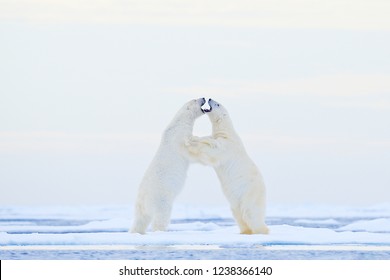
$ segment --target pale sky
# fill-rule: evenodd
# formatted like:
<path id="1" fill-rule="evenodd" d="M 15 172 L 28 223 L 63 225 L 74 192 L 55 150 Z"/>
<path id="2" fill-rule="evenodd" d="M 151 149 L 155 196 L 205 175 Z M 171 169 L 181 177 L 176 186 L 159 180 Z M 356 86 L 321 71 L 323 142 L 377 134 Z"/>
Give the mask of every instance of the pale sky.
<path id="1" fill-rule="evenodd" d="M 227 107 L 248 152 L 261 171 L 266 183 L 269 204 L 324 203 L 329 204 L 366 205 L 390 202 L 390 1 L 300 1 L 284 0 L 262 1 L 162 1 L 152 0 L 114 1 L 104 0 L 98 1 L 0 0 L 0 205 L 119 204 L 133 203 L 139 183 L 159 144 L 161 133 L 184 102 L 199 97 L 214 98 Z M 214 172 L 210 167 L 192 165 L 189 171 L 186 185 L 177 202 L 198 205 L 227 205 Z M 196 122 L 195 135 L 206 135 L 211 132 L 207 116 Z"/>

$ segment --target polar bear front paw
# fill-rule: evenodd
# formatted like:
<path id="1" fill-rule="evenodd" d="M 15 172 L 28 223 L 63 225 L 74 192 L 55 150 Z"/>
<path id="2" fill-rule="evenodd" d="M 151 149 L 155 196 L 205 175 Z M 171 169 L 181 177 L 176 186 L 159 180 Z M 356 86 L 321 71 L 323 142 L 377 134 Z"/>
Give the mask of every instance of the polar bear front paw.
<path id="1" fill-rule="evenodd" d="M 203 137 L 205 138 L 201 138 L 200 141 L 203 144 L 208 146 L 212 149 L 216 149 L 218 146 L 218 142 L 214 139 L 210 137 Z"/>
<path id="2" fill-rule="evenodd" d="M 187 138 L 186 138 L 184 142 L 185 146 L 189 147 L 190 146 L 194 146 L 199 143 L 200 138 L 196 136 L 191 136 Z"/>

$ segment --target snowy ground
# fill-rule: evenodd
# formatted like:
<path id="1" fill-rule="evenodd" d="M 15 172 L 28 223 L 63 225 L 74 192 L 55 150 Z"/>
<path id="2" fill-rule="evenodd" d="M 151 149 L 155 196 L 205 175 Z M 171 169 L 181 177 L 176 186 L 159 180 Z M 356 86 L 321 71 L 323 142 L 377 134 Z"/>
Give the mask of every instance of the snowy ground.
<path id="1" fill-rule="evenodd" d="M 172 222 L 168 232 L 150 232 L 146 235 L 132 234 L 127 232 L 131 222 L 131 209 L 124 206 L 84 207 L 0 207 L 0 259 L 390 259 L 390 203 L 366 208 L 355 208 L 328 206 L 272 206 L 268 208 L 267 222 L 272 232 L 268 235 L 240 235 L 228 209 L 182 206 L 176 206 L 173 211 Z"/>

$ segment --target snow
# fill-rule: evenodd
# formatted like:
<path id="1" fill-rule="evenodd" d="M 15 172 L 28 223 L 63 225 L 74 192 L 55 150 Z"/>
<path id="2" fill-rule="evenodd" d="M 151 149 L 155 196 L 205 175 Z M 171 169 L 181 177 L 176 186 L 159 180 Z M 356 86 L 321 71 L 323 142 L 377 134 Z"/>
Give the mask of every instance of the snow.
<path id="1" fill-rule="evenodd" d="M 385 204 L 364 208 L 337 207 L 331 206 L 271 206 L 268 210 L 267 222 L 270 228 L 270 235 L 241 235 L 228 209 L 181 205 L 175 206 L 172 217 L 172 222 L 167 232 L 149 232 L 144 235 L 129 233 L 128 230 L 131 224 L 131 208 L 126 206 L 66 207 L 0 207 L 0 253 L 6 256 L 24 258 L 14 252 L 21 250 L 36 249 L 58 251 L 72 248 L 78 251 L 81 247 L 96 251 L 98 248 L 131 250 L 138 259 L 141 255 L 133 252 L 147 248 L 163 248 L 173 250 L 172 256 L 176 255 L 180 247 L 193 250 L 224 251 L 223 256 L 228 256 L 229 249 L 237 255 L 251 252 L 256 259 L 260 253 L 253 254 L 256 249 L 286 248 L 292 252 L 291 246 L 305 246 L 313 249 L 321 245 L 334 250 L 352 246 L 356 249 L 371 248 L 370 252 L 375 252 L 377 247 L 383 250 L 381 257 L 390 258 L 390 206 Z M 182 249 L 181 257 L 185 258 L 194 255 Z M 294 253 L 289 254 L 282 255 L 294 258 Z M 57 256 L 48 254 L 49 259 Z M 337 257 L 337 253 L 330 256 Z"/>
<path id="2" fill-rule="evenodd" d="M 324 228 L 315 228 L 285 225 L 276 225 L 270 226 L 271 234 L 267 235 L 240 235 L 237 226 L 220 226 L 216 223 L 206 222 L 196 222 L 172 224 L 167 232 L 151 232 L 145 235 L 127 233 L 129 220 L 113 219 L 99 222 L 91 222 L 81 226 L 41 226 L 7 226 L 1 228 L 0 241 L 0 246 L 11 245 L 136 245 L 140 246 L 151 245 L 218 245 L 224 247 L 249 247 L 253 245 L 300 244 L 312 244 L 316 245 L 333 244 L 343 244 L 390 245 L 390 234 L 386 233 L 360 232 L 349 231 L 342 228 L 335 230 Z M 376 230 L 381 232 L 380 225 L 376 225 Z"/>
<path id="3" fill-rule="evenodd" d="M 299 219 L 295 220 L 295 223 L 306 224 L 315 224 L 332 225 L 336 225 L 340 224 L 337 220 L 333 219 Z"/>
<path id="4" fill-rule="evenodd" d="M 342 227 L 341 226 L 340 230 L 349 231 L 357 231 L 378 232 L 385 232 L 390 233 L 390 219 L 388 218 L 381 218 L 379 219 L 358 221 Z"/>

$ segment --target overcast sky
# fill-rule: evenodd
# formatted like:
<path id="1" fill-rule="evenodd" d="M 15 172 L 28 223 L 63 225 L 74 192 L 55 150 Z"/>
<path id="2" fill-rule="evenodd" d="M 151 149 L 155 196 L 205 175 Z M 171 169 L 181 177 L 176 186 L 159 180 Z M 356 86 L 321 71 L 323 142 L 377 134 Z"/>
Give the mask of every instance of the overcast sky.
<path id="1" fill-rule="evenodd" d="M 181 106 L 190 99 L 203 97 L 215 99 L 227 107 L 248 152 L 260 169 L 266 182 L 269 204 L 314 203 L 364 205 L 390 202 L 390 1 L 352 1 L 340 0 L 316 1 L 296 0 L 260 1 L 194 0 L 186 1 L 172 0 L 94 1 L 0 0 L 0 205 L 118 204 L 133 203 L 139 183 L 159 144 L 161 133 Z M 178 203 L 216 205 L 227 205 L 215 174 L 210 167 L 191 165 L 185 189 L 178 199 Z M 194 134 L 209 135 L 211 129 L 207 116 L 196 122 Z"/>

